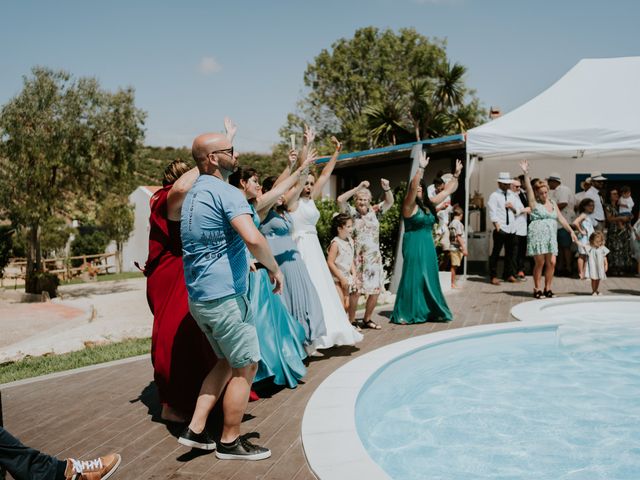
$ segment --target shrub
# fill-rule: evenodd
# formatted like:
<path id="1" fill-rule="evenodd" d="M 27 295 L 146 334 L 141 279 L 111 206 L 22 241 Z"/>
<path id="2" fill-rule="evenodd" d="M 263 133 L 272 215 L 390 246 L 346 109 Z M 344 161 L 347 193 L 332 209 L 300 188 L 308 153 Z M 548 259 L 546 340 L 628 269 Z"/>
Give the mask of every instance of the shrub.
<path id="1" fill-rule="evenodd" d="M 79 227 L 79 234 L 74 240 L 71 245 L 71 255 L 75 256 L 99 254 L 104 253 L 109 241 L 108 236 L 100 229 L 92 225 Z M 72 260 L 72 266 L 77 267 L 83 264 L 81 259 Z"/>
<path id="2" fill-rule="evenodd" d="M 332 238 L 331 233 L 331 226 L 333 214 L 340 211 L 337 204 L 334 200 L 325 199 L 316 201 L 316 205 L 320 213 L 320 218 L 316 226 L 321 247 L 323 252 L 326 256 Z"/>

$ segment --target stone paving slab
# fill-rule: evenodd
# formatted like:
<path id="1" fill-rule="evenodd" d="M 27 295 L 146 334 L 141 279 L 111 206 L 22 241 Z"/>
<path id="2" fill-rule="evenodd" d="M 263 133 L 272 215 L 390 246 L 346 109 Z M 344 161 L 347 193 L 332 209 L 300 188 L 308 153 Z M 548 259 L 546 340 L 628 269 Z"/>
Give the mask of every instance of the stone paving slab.
<path id="1" fill-rule="evenodd" d="M 0 387 L 6 428 L 30 445 L 55 455 L 92 456 L 117 451 L 123 455 L 123 463 L 114 479 L 263 479 L 282 479 L 309 480 L 315 478 L 307 465 L 300 438 L 300 428 L 305 406 L 312 393 L 327 376 L 349 360 L 380 347 L 413 336 L 442 330 L 482 324 L 512 321 L 509 312 L 512 306 L 531 299 L 532 283 L 504 284 L 497 287 L 488 284 L 485 279 L 471 277 L 458 292 L 446 294 L 455 319 L 451 322 L 403 326 L 388 324 L 391 307 L 380 308 L 375 319 L 384 326 L 381 331 L 365 330 L 365 339 L 357 348 L 341 347 L 330 350 L 324 358 L 312 359 L 304 382 L 295 389 L 284 389 L 249 405 L 242 432 L 254 432 L 260 435 L 259 441 L 273 449 L 273 458 L 258 462 L 219 462 L 211 452 L 201 456 L 178 444 L 176 439 L 179 429 L 158 422 L 159 407 L 150 362 L 147 358 L 104 368 L 88 370 L 45 380 Z M 603 294 L 640 294 L 640 278 L 610 278 L 603 282 Z M 590 295 L 588 283 L 559 277 L 553 287 L 561 295 Z"/>

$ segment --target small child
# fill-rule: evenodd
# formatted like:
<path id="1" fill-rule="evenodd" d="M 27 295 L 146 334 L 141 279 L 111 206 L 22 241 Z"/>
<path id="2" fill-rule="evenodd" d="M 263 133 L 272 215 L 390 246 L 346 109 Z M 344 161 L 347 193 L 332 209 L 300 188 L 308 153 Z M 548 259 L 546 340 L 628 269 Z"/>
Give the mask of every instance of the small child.
<path id="1" fill-rule="evenodd" d="M 589 238 L 594 231 L 594 227 L 591 216 L 595 208 L 595 204 L 592 198 L 584 198 L 578 206 L 578 217 L 574 220 L 573 224 L 576 228 L 578 232 L 578 242 L 577 246 L 578 250 L 578 258 L 577 262 L 579 275 L 579 279 L 585 279 L 585 264 L 588 255 L 585 247 L 589 245 Z"/>
<path id="2" fill-rule="evenodd" d="M 620 190 L 621 196 L 618 202 L 618 208 L 620 216 L 632 216 L 632 210 L 635 204 L 631 196 L 631 190 L 629 186 L 623 186 Z"/>
<path id="3" fill-rule="evenodd" d="M 345 310 L 349 314 L 349 306 L 350 302 L 357 302 L 359 296 L 356 289 L 355 280 L 356 273 L 354 259 L 355 254 L 354 243 L 352 236 L 353 228 L 353 220 L 349 213 L 339 213 L 334 215 L 332 222 L 332 233 L 334 236 L 329 245 L 327 263 L 333 277 L 338 294 Z M 353 318 L 349 318 L 352 325 L 358 330 L 360 330 L 355 320 L 355 309 L 353 309 Z"/>
<path id="4" fill-rule="evenodd" d="M 451 288 L 456 288 L 456 270 L 461 264 L 463 256 L 467 256 L 468 255 L 466 247 L 464 226 L 462 223 L 463 211 L 458 205 L 453 208 L 453 219 L 449 225 L 449 252 L 451 264 Z"/>
<path id="5" fill-rule="evenodd" d="M 606 272 L 608 269 L 608 262 L 606 257 L 610 250 L 604 245 L 604 234 L 600 231 L 596 231 L 589 236 L 589 245 L 585 247 L 588 257 L 587 263 L 586 276 L 591 279 L 592 295 L 600 295 L 599 288 L 600 280 L 606 278 Z"/>

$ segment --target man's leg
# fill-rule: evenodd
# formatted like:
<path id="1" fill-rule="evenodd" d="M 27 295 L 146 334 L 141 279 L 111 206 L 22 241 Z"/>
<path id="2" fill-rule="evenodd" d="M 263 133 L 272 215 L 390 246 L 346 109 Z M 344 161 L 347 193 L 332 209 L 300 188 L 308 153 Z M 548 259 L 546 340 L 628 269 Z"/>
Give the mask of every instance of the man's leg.
<path id="1" fill-rule="evenodd" d="M 515 234 L 511 233 L 505 235 L 505 239 L 504 246 L 505 250 L 504 263 L 504 279 L 506 280 L 513 281 L 516 272 L 515 267 L 516 243 L 517 238 Z"/>
<path id="2" fill-rule="evenodd" d="M 17 480 L 50 480 L 65 479 L 64 473 L 67 463 L 33 449 L 24 445 L 16 438 L 0 426 L 0 467 L 4 468 Z"/>
<path id="3" fill-rule="evenodd" d="M 247 366 L 239 368 L 233 368 L 231 371 L 231 379 L 228 384 L 226 392 L 223 401 L 224 424 L 221 439 L 222 443 L 233 443 L 240 435 L 240 425 L 247 407 L 250 389 L 258 367 L 258 363 L 253 363 Z"/>
<path id="4" fill-rule="evenodd" d="M 492 252 L 489 259 L 489 263 L 490 277 L 493 284 L 494 278 L 497 282 L 497 264 L 500 253 L 504 245 L 505 234 L 501 231 L 494 230 L 493 235 L 493 247 Z"/>
<path id="5" fill-rule="evenodd" d="M 189 425 L 190 430 L 198 434 L 204 430 L 209 415 L 213 409 L 221 394 L 225 386 L 231 377 L 231 369 L 226 359 L 219 359 L 214 367 L 205 378 L 200 391 L 192 419 Z M 249 392 L 247 392 L 247 400 L 248 402 Z"/>

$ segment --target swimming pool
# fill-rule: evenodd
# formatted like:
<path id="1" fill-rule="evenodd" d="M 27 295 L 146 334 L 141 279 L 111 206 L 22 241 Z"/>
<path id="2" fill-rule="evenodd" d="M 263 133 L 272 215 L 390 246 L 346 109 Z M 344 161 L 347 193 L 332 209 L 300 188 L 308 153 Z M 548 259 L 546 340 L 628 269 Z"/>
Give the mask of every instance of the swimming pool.
<path id="1" fill-rule="evenodd" d="M 459 329 L 410 339 L 375 351 L 354 360 L 328 378 L 310 400 L 303 423 L 303 442 L 310 465 L 319 478 L 344 478 L 348 475 L 366 478 L 429 478 L 448 479 L 471 478 L 564 478 L 569 479 L 640 478 L 640 313 L 640 299 L 631 297 L 577 298 L 525 303 L 512 311 L 522 322 Z"/>

